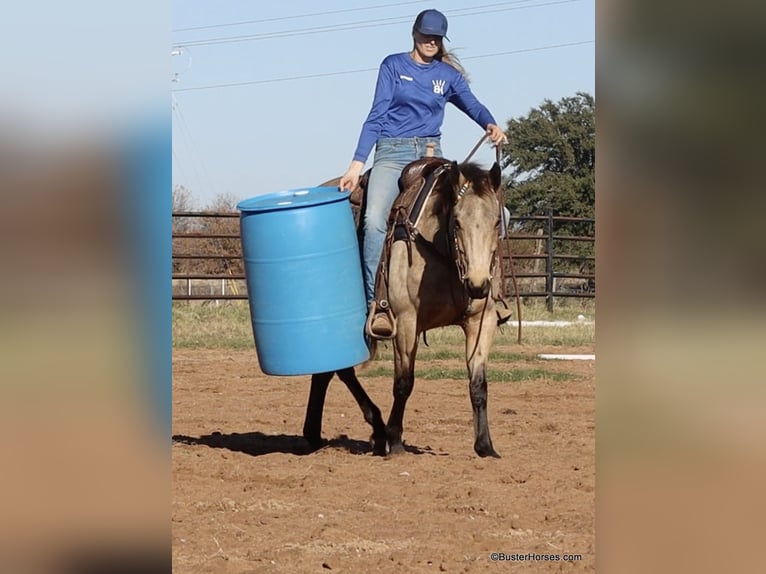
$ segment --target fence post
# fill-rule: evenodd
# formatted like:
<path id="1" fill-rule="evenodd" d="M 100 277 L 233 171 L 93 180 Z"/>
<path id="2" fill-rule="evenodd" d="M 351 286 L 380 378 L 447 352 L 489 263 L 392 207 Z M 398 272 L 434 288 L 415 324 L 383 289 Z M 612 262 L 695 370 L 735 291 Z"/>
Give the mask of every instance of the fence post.
<path id="1" fill-rule="evenodd" d="M 553 255 L 553 212 L 552 208 L 548 208 L 547 231 L 547 248 L 546 271 L 546 302 L 548 312 L 553 312 L 553 297 L 554 287 L 553 266 L 554 262 Z"/>

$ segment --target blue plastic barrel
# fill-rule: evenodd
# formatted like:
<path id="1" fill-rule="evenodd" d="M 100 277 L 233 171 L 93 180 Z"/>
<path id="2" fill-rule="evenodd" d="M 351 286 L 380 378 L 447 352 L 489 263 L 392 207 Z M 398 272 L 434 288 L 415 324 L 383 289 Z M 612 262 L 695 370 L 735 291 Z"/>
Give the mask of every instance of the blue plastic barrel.
<path id="1" fill-rule="evenodd" d="M 301 375 L 332 371 L 361 363 L 370 357 L 364 338 L 366 311 L 357 235 L 348 194 L 339 192 L 337 187 L 315 187 L 297 189 L 253 197 L 239 203 L 242 247 L 253 331 L 258 359 L 263 372 L 270 375 Z"/>

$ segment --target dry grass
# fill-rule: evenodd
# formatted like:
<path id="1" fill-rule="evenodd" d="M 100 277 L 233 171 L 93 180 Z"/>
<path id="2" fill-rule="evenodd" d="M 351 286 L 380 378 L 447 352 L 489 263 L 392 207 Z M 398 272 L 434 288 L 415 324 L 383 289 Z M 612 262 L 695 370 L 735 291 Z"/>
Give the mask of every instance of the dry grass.
<path id="1" fill-rule="evenodd" d="M 174 348 L 240 349 L 254 348 L 252 329 L 247 301 L 232 301 L 222 302 L 218 305 L 211 301 L 207 302 L 174 302 L 172 309 L 172 335 Z"/>
<path id="2" fill-rule="evenodd" d="M 223 302 L 217 305 L 212 302 L 174 302 L 172 312 L 173 344 L 174 348 L 242 349 L 253 348 L 254 344 L 247 300 Z M 522 345 L 539 345 L 572 348 L 593 348 L 595 344 L 595 303 L 591 300 L 566 300 L 557 304 L 552 314 L 547 311 L 542 301 L 536 301 L 522 306 L 522 316 L 525 321 L 547 321 L 556 320 L 573 321 L 572 325 L 561 327 L 525 326 L 522 330 Z M 462 357 L 463 334 L 458 327 L 448 327 L 428 332 L 427 339 L 431 347 L 420 346 L 419 356 L 426 359 L 447 359 Z M 499 330 L 496 339 L 496 347 L 512 347 L 516 344 L 517 330 L 514 318 Z M 390 345 L 382 345 L 379 350 L 379 357 L 390 358 Z M 578 315 L 583 315 L 587 321 L 577 322 Z M 498 352 L 514 354 L 506 349 Z"/>

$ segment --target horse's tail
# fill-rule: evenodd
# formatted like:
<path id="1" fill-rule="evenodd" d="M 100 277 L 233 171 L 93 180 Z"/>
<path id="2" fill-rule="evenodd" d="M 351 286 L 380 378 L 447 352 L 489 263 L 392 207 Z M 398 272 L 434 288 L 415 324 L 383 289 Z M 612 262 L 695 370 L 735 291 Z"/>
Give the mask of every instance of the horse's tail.
<path id="1" fill-rule="evenodd" d="M 367 341 L 369 352 L 369 358 L 358 366 L 363 370 L 369 367 L 373 361 L 377 358 L 377 340 L 368 338 Z"/>
<path id="2" fill-rule="evenodd" d="M 378 341 L 372 338 L 369 342 L 368 347 L 370 354 L 369 358 L 364 364 L 366 365 L 377 359 Z"/>

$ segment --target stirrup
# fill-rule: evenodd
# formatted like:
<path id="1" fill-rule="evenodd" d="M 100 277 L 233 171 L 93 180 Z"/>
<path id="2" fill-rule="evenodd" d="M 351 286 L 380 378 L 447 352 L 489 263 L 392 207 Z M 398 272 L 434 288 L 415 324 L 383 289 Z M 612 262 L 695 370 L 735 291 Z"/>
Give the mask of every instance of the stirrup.
<path id="1" fill-rule="evenodd" d="M 496 305 L 497 325 L 500 326 L 504 324 L 510 320 L 513 314 L 511 310 L 503 299 L 495 300 Z M 500 306 L 502 303 L 502 307 Z"/>
<path id="2" fill-rule="evenodd" d="M 380 340 L 384 340 L 393 339 L 396 334 L 396 322 L 389 305 L 387 301 L 384 300 L 379 303 L 376 301 L 371 302 L 367 320 L 365 327 L 365 332 L 371 339 Z"/>

